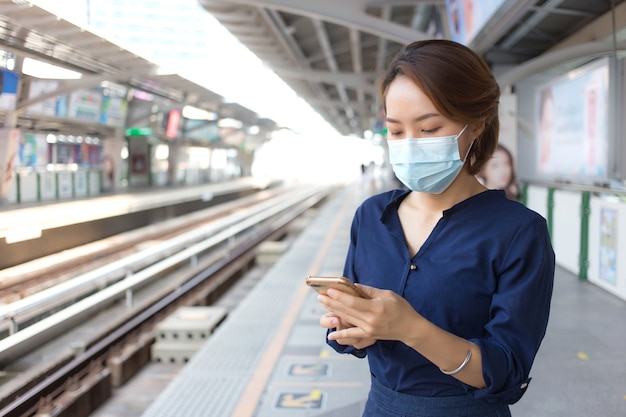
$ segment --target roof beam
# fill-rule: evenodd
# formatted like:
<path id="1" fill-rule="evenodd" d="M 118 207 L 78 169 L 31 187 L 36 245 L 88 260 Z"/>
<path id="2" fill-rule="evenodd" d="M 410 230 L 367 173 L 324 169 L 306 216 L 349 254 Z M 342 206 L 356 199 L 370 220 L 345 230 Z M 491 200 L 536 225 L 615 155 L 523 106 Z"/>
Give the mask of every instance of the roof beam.
<path id="1" fill-rule="evenodd" d="M 363 70 L 362 65 L 362 56 L 361 49 L 360 36 L 358 31 L 354 29 L 350 29 L 350 40 L 352 56 L 353 68 L 353 72 L 356 74 L 362 74 Z M 365 104 L 365 95 L 363 89 L 361 85 L 356 89 L 358 107 L 360 114 L 360 118 L 362 121 L 366 113 Z"/>
<path id="2" fill-rule="evenodd" d="M 583 43 L 570 47 L 546 53 L 534 59 L 527 61 L 502 75 L 498 80 L 501 86 L 512 85 L 524 78 L 543 72 L 557 65 L 583 57 L 590 58 L 611 55 L 617 51 L 621 52 L 626 50 L 626 39 L 618 41 L 614 44 L 612 40 L 596 41 Z"/>
<path id="3" fill-rule="evenodd" d="M 65 95 L 84 88 L 92 88 L 98 86 L 101 82 L 111 78 L 109 74 L 104 75 L 99 75 L 84 77 L 77 80 L 64 80 L 59 88 L 53 91 L 28 99 L 19 101 L 16 105 L 16 111 L 21 111 L 25 110 L 30 106 L 40 103 L 47 100 Z"/>
<path id="4" fill-rule="evenodd" d="M 471 42 L 470 46 L 480 54 L 484 54 L 500 40 L 502 36 L 506 33 L 523 18 L 526 13 L 536 4 L 538 0 L 506 0 Z"/>
<path id="5" fill-rule="evenodd" d="M 385 56 L 387 48 L 388 41 L 383 38 L 379 39 L 379 43 L 377 51 L 376 62 L 376 71 L 382 71 L 386 64 L 385 60 Z M 386 21 L 390 20 L 391 14 L 391 7 L 382 7 L 382 19 Z"/>
<path id="6" fill-rule="evenodd" d="M 374 7 L 386 7 L 407 6 L 430 5 L 445 5 L 445 0 L 370 0 L 366 0 L 364 2 L 367 8 Z"/>
<path id="7" fill-rule="evenodd" d="M 309 64 L 299 45 L 295 40 L 286 26 L 280 15 L 276 10 L 266 9 L 259 9 L 259 12 L 275 35 L 276 39 L 283 45 L 285 49 L 290 55 L 289 57 L 296 66 L 304 70 L 311 70 L 310 62 Z M 316 83 L 312 83 L 307 79 L 303 79 L 319 97 L 325 100 L 330 99 L 324 89 Z M 339 112 L 334 108 L 329 113 L 330 118 L 337 120 L 340 118 Z M 274 64 L 271 69 L 276 72 L 278 67 Z"/>
<path id="8" fill-rule="evenodd" d="M 19 101 L 16 106 L 16 110 L 20 111 L 24 110 L 28 107 L 53 98 L 69 94 L 80 89 L 97 87 L 104 81 L 109 81 L 121 83 L 125 83 L 130 82 L 131 78 L 140 75 L 148 76 L 150 71 L 145 67 L 134 70 L 125 70 L 117 74 L 102 74 L 85 76 L 76 80 L 63 80 L 61 85 L 57 90 L 24 100 Z"/>
<path id="9" fill-rule="evenodd" d="M 511 47 L 517 43 L 522 37 L 532 30 L 540 22 L 554 9 L 558 7 L 564 0 L 549 0 L 547 3 L 543 4 L 539 10 L 534 12 L 530 18 L 523 21 L 519 27 L 511 34 L 505 38 L 501 45 L 502 48 L 506 49 Z"/>
<path id="10" fill-rule="evenodd" d="M 323 22 L 317 19 L 313 19 L 312 23 L 325 58 L 326 62 L 332 73 L 336 73 L 339 69 L 331 45 L 328 35 Z M 340 99 L 343 103 L 347 103 L 349 100 L 345 85 L 340 82 L 335 84 Z M 354 117 L 354 109 L 347 105 L 344 111 L 350 120 Z"/>
<path id="11" fill-rule="evenodd" d="M 334 72 L 330 71 L 304 70 L 296 70 L 280 68 L 273 68 L 276 74 L 281 77 L 321 82 L 332 84 L 342 84 L 350 88 L 363 88 L 364 92 L 371 94 L 377 94 L 377 90 L 374 86 L 374 81 L 378 75 L 374 73 L 368 73 L 356 74 L 349 72 Z"/>
<path id="12" fill-rule="evenodd" d="M 430 38 L 427 34 L 399 24 L 381 19 L 367 14 L 364 9 L 365 3 L 361 0 L 318 0 L 314 1 L 306 0 L 228 0 L 229 4 L 245 5 L 257 8 L 261 7 L 303 16 L 313 19 L 317 19 L 344 26 L 403 44 L 407 44 L 417 40 Z M 198 0 L 200 4 L 206 6 L 209 10 L 211 4 L 222 2 L 224 0 Z"/>

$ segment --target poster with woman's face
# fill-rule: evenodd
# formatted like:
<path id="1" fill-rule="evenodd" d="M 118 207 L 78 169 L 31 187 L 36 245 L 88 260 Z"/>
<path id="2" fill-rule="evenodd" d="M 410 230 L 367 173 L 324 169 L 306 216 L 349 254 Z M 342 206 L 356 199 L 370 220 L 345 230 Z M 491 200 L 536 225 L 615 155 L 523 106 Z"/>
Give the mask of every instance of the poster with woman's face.
<path id="1" fill-rule="evenodd" d="M 11 189 L 12 180 L 14 175 L 14 171 L 15 159 L 17 152 L 19 136 L 19 130 L 15 129 L 4 129 L 0 129 L 0 202 L 7 200 Z"/>
<path id="2" fill-rule="evenodd" d="M 471 42 L 478 33 L 490 20 L 504 2 L 504 0 L 446 0 L 446 6 L 448 21 L 452 39 L 457 42 L 467 45 Z"/>
<path id="3" fill-rule="evenodd" d="M 608 156 L 608 62 L 604 60 L 574 71 L 541 87 L 536 94 L 537 122 L 537 170 L 539 174 L 556 177 L 598 177 L 603 178 L 607 176 Z"/>
<path id="4" fill-rule="evenodd" d="M 515 170 L 515 163 L 512 152 L 504 145 L 498 144 L 497 148 L 489 159 L 482 168 L 476 177 L 486 188 L 491 189 L 504 190 L 508 198 L 517 200 L 518 194 Z"/>

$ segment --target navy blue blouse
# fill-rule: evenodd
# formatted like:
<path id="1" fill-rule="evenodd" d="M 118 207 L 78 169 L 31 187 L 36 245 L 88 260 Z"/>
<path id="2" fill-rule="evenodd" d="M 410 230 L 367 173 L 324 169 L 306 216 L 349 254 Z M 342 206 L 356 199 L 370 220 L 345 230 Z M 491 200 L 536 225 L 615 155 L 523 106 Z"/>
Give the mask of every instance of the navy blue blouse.
<path id="1" fill-rule="evenodd" d="M 416 311 L 441 328 L 475 343 L 481 349 L 483 373 L 487 388 L 476 389 L 442 373 L 437 367 L 416 351 L 401 342 L 380 340 L 363 351 L 331 341 L 327 342 L 337 351 L 362 357 L 367 354 L 371 373 L 379 382 L 396 391 L 419 396 L 450 396 L 468 394 L 491 402 L 514 403 L 523 395 L 530 380 L 529 375 L 531 366 L 546 330 L 553 285 L 555 258 L 544 218 L 521 204 L 506 198 L 504 191 L 492 190 L 475 195 L 444 211 L 442 217 L 416 255 L 412 257 L 406 244 L 398 215 L 398 206 L 410 191 L 396 190 L 370 197 L 357 209 L 351 229 L 351 240 L 344 271 L 346 277 L 369 286 L 391 290 L 407 299 Z"/>

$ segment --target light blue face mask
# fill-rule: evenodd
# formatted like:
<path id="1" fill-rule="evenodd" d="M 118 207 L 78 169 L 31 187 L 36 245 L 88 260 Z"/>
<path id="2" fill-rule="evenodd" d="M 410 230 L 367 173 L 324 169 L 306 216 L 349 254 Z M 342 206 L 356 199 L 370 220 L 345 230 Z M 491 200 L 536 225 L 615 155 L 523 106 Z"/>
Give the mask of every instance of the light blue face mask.
<path id="1" fill-rule="evenodd" d="M 388 141 L 390 163 L 397 178 L 411 190 L 435 194 L 439 194 L 446 190 L 458 175 L 462 168 L 473 143 L 469 147 L 465 158 L 461 160 L 458 147 L 458 139 L 467 127 L 467 125 L 456 135 L 443 137 L 423 138 L 411 138 Z"/>

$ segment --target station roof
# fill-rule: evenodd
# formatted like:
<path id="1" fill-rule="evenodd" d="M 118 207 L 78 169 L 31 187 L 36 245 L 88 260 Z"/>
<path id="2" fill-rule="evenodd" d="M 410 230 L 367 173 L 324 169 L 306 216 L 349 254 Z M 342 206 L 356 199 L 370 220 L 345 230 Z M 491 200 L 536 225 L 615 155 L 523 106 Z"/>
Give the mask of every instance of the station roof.
<path id="1" fill-rule="evenodd" d="M 361 135 L 363 131 L 380 124 L 381 108 L 377 98 L 377 78 L 388 61 L 403 45 L 419 39 L 437 37 L 439 32 L 447 35 L 446 2 L 441 0 L 198 0 L 201 5 L 212 14 L 244 44 L 282 78 L 319 113 L 341 133 Z M 486 58 L 496 72 L 517 67 L 572 39 L 575 44 L 599 40 L 609 37 L 614 16 L 617 29 L 626 27 L 626 5 L 623 0 L 504 0 L 501 6 L 469 45 Z M 573 39 L 574 34 L 585 30 L 586 35 Z M 483 0 L 473 0 L 473 7 L 479 7 Z M 626 39 L 626 30 L 616 36 L 622 40 Z M 578 53 L 589 58 L 590 51 L 583 50 Z M 555 63 L 548 60 L 543 63 L 543 68 Z M 617 12 L 611 15 L 612 4 Z"/>
<path id="2" fill-rule="evenodd" d="M 416 40 L 447 35 L 446 2 L 442 0 L 199 0 L 197 1 L 342 134 L 362 135 L 365 130 L 377 129 L 382 117 L 377 91 L 377 78 L 390 58 L 405 44 Z M 25 0 L 0 0 L 0 48 L 86 73 L 81 80 L 65 81 L 62 87 L 68 90 L 94 87 L 106 80 L 140 88 L 164 98 L 223 113 L 253 125 L 258 116 L 252 111 L 235 103 L 225 103 L 222 97 L 177 74 L 160 74 L 158 66 L 102 34 L 63 19 Z M 558 60 L 590 59 L 592 53 L 605 54 L 615 28 L 614 48 L 623 50 L 626 39 L 626 0 L 503 0 L 502 5 L 469 45 L 485 57 L 501 80 L 512 83 L 529 72 L 521 68 L 559 48 L 585 46 L 592 42 L 605 42 L 597 48 L 581 48 L 577 53 L 551 60 L 544 60 L 530 70 L 537 71 L 564 64 Z M 22 113 L 19 124 L 35 129 L 53 129 L 59 120 L 33 119 Z M 30 104 L 27 100 L 21 103 L 22 108 Z M 474 8 L 480 1 L 474 0 Z"/>
<path id="3" fill-rule="evenodd" d="M 95 29 L 87 29 L 26 1 L 0 0 L 0 48 L 14 53 L 21 58 L 29 57 L 83 73 L 81 80 L 62 80 L 58 91 L 37 98 L 18 101 L 19 120 L 17 126 L 37 130 L 51 130 L 71 123 L 73 131 L 104 136 L 111 133 L 109 127 L 90 124 L 81 126 L 79 122 L 40 116 L 31 116 L 25 111 L 27 107 L 47 96 L 58 96 L 60 92 L 66 94 L 78 89 L 98 87 L 102 81 L 110 81 L 143 90 L 156 96 L 162 100 L 192 105 L 204 109 L 218 112 L 225 117 L 237 118 L 247 125 L 262 123 L 265 128 L 275 124 L 267 119 L 257 119 L 256 113 L 236 103 L 228 103 L 219 95 L 179 75 L 162 73 L 159 66 L 120 44 L 118 40 L 110 40 L 105 33 L 96 33 Z"/>

